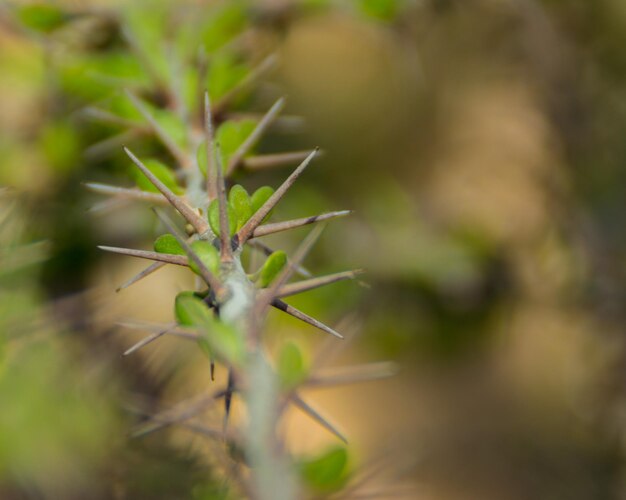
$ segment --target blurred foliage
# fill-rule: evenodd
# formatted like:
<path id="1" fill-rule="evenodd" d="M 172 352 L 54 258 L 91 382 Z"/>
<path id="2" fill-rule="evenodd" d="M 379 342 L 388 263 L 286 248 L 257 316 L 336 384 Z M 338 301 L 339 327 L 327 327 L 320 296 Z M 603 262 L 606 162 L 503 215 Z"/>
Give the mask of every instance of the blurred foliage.
<path id="1" fill-rule="evenodd" d="M 154 111 L 166 100 L 162 83 L 177 75 L 188 112 L 197 112 L 198 89 L 207 86 L 215 103 L 243 81 L 267 50 L 277 50 L 281 66 L 257 92 L 245 92 L 233 102 L 233 111 L 263 108 L 278 82 L 289 97 L 288 113 L 306 116 L 307 138 L 278 133 L 257 149 L 264 152 L 319 143 L 328 154 L 279 208 L 285 218 L 332 208 L 356 208 L 357 216 L 338 229 L 331 225 L 308 266 L 324 272 L 356 265 L 369 268 L 370 290 L 341 283 L 294 300 L 293 305 L 332 320 L 355 305 L 369 351 L 353 356 L 394 355 L 405 367 L 398 381 L 362 397 L 329 399 L 329 405 L 346 406 L 346 421 L 370 451 L 398 441 L 391 457 L 408 455 L 408 477 L 419 480 L 422 491 L 438 498 L 620 498 L 624 493 L 623 434 L 623 327 L 626 294 L 625 169 L 626 91 L 626 10 L 621 0 L 496 2 L 487 0 L 309 1 L 210 2 L 210 8 L 160 2 L 123 2 L 94 9 L 72 4 L 62 11 L 47 4 L 10 5 L 0 18 L 0 183 L 20 192 L 29 208 L 2 243 L 3 256 L 16 260 L 0 270 L 2 303 L 0 348 L 0 406 L 15 409 L 0 414 L 0 493 L 47 490 L 59 495 L 96 498 L 103 490 L 103 471 L 113 471 L 120 498 L 218 497 L 196 454 L 169 443 L 126 444 L 119 409 L 120 394 L 149 386 L 155 398 L 171 396 L 163 386 L 150 387 L 150 377 L 113 362 L 121 342 L 102 338 L 90 320 L 96 305 L 87 298 L 68 311 L 57 302 L 97 284 L 102 258 L 92 248 L 111 233 L 120 242 L 150 245 L 157 234 L 142 209 L 126 206 L 109 214 L 84 214 L 95 199 L 79 185 L 86 180 L 137 182 L 119 150 L 127 142 L 167 166 L 172 159 L 148 133 L 126 133 L 145 121 L 119 88 L 130 88 Z M 322 491 L 342 478 L 342 450 L 320 458 L 318 446 L 307 466 Z M 247 136 L 254 121 L 220 116 L 226 159 Z M 210 56 L 206 78 L 176 73 L 176 57 L 199 57 L 198 45 Z M 294 347 L 278 357 L 287 384 L 305 368 Z M 177 114 L 159 114 L 159 124 L 179 142 L 185 141 Z M 289 319 L 274 318 L 271 329 L 308 340 Z M 275 186 L 282 173 L 260 172 L 251 182 Z M 108 110 L 116 119 L 91 120 L 87 106 Z M 173 27 L 182 25 L 184 36 L 172 39 Z M 175 182 L 166 166 L 161 177 Z"/>

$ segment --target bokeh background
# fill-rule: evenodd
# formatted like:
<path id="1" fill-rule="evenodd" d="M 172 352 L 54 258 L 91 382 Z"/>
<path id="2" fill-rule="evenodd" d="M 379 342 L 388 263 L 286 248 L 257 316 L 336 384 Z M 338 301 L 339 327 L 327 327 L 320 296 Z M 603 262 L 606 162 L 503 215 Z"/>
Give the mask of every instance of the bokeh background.
<path id="1" fill-rule="evenodd" d="M 621 0 L 417 0 L 301 1 L 245 1 L 254 38 L 253 53 L 276 52 L 279 63 L 241 108 L 266 110 L 274 95 L 286 94 L 290 127 L 277 127 L 260 148 L 271 152 L 321 145 L 326 153 L 280 205 L 277 218 L 291 218 L 327 210 L 354 209 L 355 216 L 331 223 L 306 265 L 319 274 L 364 266 L 369 287 L 347 282 L 297 298 L 296 306 L 356 335 L 329 363 L 394 360 L 400 374 L 386 381 L 311 393 L 311 399 L 349 435 L 352 464 L 383 463 L 370 483 L 380 498 L 392 498 L 391 485 L 411 486 L 399 497 L 426 499 L 626 499 L 624 357 L 626 306 L 626 4 Z M 118 145 L 105 142 L 112 130 L 85 119 L 84 108 L 104 86 L 117 47 L 115 13 L 128 13 L 143 23 L 155 3 L 67 1 L 60 4 L 77 15 L 44 32 L 24 29 L 17 2 L 0 4 L 0 449 L 0 498 L 217 498 L 222 479 L 209 443 L 181 430 L 169 430 L 145 439 L 128 439 L 138 409 L 164 408 L 207 388 L 207 364 L 194 348 L 165 338 L 127 359 L 119 354 L 143 334 L 115 326 L 122 319 L 171 321 L 173 296 L 190 284 L 185 273 L 169 268 L 118 294 L 114 290 L 144 264 L 96 251 L 97 244 L 148 248 L 158 232 L 148 206 L 97 207 L 102 200 L 84 189 L 82 182 L 97 180 L 130 185 L 129 166 Z M 332 444 L 333 438 L 296 412 L 286 424 L 294 453 L 309 454 Z M 323 344 L 318 333 L 274 313 L 269 319 L 269 342 L 292 336 L 314 357 Z M 279 184 L 289 169 L 251 174 L 246 185 Z M 103 60 L 100 75 L 80 73 L 77 63 Z M 269 240 L 290 250 L 298 244 L 298 234 Z M 168 4 L 175 11 L 216 3 L 199 1 Z"/>

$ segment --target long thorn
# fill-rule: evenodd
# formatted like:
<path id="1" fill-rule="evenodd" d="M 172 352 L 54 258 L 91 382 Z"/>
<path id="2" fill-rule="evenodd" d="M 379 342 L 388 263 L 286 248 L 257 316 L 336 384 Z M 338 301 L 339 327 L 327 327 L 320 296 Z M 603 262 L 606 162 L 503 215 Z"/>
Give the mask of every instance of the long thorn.
<path id="1" fill-rule="evenodd" d="M 167 215 L 155 209 L 154 210 L 155 212 L 169 231 L 176 239 L 188 255 L 189 259 L 193 260 L 198 267 L 200 274 L 203 279 L 213 290 L 215 294 L 219 294 L 223 292 L 223 286 L 216 276 L 209 270 L 197 254 L 188 243 L 185 238 L 181 236 Z"/>
<path id="2" fill-rule="evenodd" d="M 115 323 L 119 326 L 131 329 L 137 329 L 152 333 L 157 333 L 169 327 L 169 324 L 157 324 L 138 321 L 122 321 Z M 200 338 L 200 334 L 183 327 L 176 327 L 167 330 L 166 334 L 170 336 L 178 337 L 183 339 L 196 341 Z"/>
<path id="3" fill-rule="evenodd" d="M 105 156 L 114 150 L 116 150 L 121 146 L 138 138 L 145 135 L 145 131 L 136 129 L 131 129 L 109 137 L 106 139 L 92 144 L 84 150 L 84 157 L 91 160 L 99 159 Z"/>
<path id="4" fill-rule="evenodd" d="M 347 439 L 340 431 L 309 404 L 304 401 L 299 395 L 295 394 L 292 397 L 293 404 L 296 406 L 312 418 L 322 426 L 342 441 L 347 444 Z"/>
<path id="5" fill-rule="evenodd" d="M 206 174 L 207 180 L 207 192 L 210 200 L 215 199 L 217 195 L 217 185 L 215 177 L 215 164 L 214 141 L 214 134 L 212 120 L 211 104 L 208 91 L 206 91 L 204 95 L 204 107 L 205 129 L 205 135 L 207 154 L 207 170 Z"/>
<path id="6" fill-rule="evenodd" d="M 173 327 L 174 329 L 177 323 L 173 323 L 165 328 L 146 337 L 132 346 L 123 353 L 123 356 L 127 356 L 161 337 L 169 332 Z"/>
<path id="7" fill-rule="evenodd" d="M 188 266 L 188 259 L 186 256 L 160 253 L 156 252 L 107 246 L 98 246 L 99 249 L 110 252 L 161 262 L 183 266 Z"/>
<path id="8" fill-rule="evenodd" d="M 229 217 L 228 216 L 228 205 L 226 197 L 226 191 L 223 168 L 221 157 L 220 143 L 217 143 L 215 149 L 217 193 L 219 216 L 220 238 L 220 256 L 221 262 L 233 262 L 233 256 L 231 243 Z"/>
<path id="9" fill-rule="evenodd" d="M 308 151 L 296 151 L 292 152 L 278 153 L 270 154 L 256 155 L 243 158 L 242 163 L 243 167 L 247 170 L 257 171 L 284 166 L 300 162 L 306 158 L 310 152 Z M 322 153 L 320 150 L 320 156 Z"/>
<path id="10" fill-rule="evenodd" d="M 290 305 L 279 299 L 274 299 L 271 305 L 276 308 L 304 322 L 338 338 L 343 339 L 343 336 L 333 329 Z"/>
<path id="11" fill-rule="evenodd" d="M 81 113 L 84 116 L 92 120 L 127 128 L 142 128 L 143 124 L 137 121 L 131 120 L 125 118 L 105 110 L 92 106 L 90 106 L 83 109 Z"/>
<path id="12" fill-rule="evenodd" d="M 285 99 L 281 97 L 277 100 L 259 122 L 254 129 L 230 158 L 227 166 L 225 175 L 229 178 L 239 165 L 245 155 L 259 139 L 262 135 L 272 123 L 283 108 L 285 104 Z"/>
<path id="13" fill-rule="evenodd" d="M 252 235 L 254 231 L 261 223 L 265 217 L 276 205 L 301 174 L 307 167 L 318 151 L 318 147 L 312 152 L 307 157 L 294 171 L 272 195 L 246 223 L 239 231 L 237 235 L 238 244 L 243 245 Z"/>
<path id="14" fill-rule="evenodd" d="M 185 153 L 176 143 L 173 139 L 163 128 L 154 117 L 145 104 L 133 93 L 127 89 L 126 94 L 134 106 L 148 123 L 152 128 L 155 134 L 168 150 L 180 165 L 181 167 L 186 168 L 189 166 L 189 159 Z"/>
<path id="15" fill-rule="evenodd" d="M 200 234 L 205 233 L 209 228 L 209 224 L 191 207 L 181 198 L 174 193 L 149 170 L 128 148 L 124 147 L 124 150 L 133 162 L 158 190 L 166 197 L 169 202 L 194 228 Z"/>
<path id="16" fill-rule="evenodd" d="M 345 280 L 352 279 L 364 272 L 364 270 L 358 269 L 356 270 L 340 272 L 294 283 L 285 285 L 280 288 L 277 293 L 277 297 L 280 298 L 294 295 L 321 287 L 340 281 Z"/>
<path id="17" fill-rule="evenodd" d="M 147 201 L 151 203 L 163 205 L 168 204 L 168 200 L 160 194 L 149 192 L 134 188 L 124 188 L 101 183 L 92 183 L 88 182 L 83 184 L 87 189 L 95 193 L 111 196 L 142 201 Z"/>
<path id="18" fill-rule="evenodd" d="M 261 225 L 259 226 L 253 231 L 252 238 L 262 237 L 263 236 L 297 228 L 310 224 L 324 221 L 335 218 L 347 216 L 354 212 L 350 210 L 343 210 L 322 214 L 315 216 L 307 217 L 286 221 Z"/>
<path id="19" fill-rule="evenodd" d="M 354 366 L 337 368 L 313 375 L 310 379 L 305 382 L 306 387 L 316 388 L 366 382 L 379 380 L 391 377 L 398 373 L 398 367 L 395 363 L 387 362 L 380 362 Z"/>
<path id="20" fill-rule="evenodd" d="M 166 264 L 162 262 L 156 262 L 151 264 L 146 268 L 125 282 L 116 289 L 116 292 L 119 292 L 124 289 L 129 287 L 134 284 L 161 268 L 165 266 Z"/>

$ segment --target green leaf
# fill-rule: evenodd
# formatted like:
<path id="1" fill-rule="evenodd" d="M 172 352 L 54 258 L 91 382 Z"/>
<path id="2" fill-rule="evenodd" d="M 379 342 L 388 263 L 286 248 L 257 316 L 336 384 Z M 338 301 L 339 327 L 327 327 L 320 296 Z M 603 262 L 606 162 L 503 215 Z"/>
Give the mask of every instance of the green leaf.
<path id="1" fill-rule="evenodd" d="M 201 34 L 203 42 L 208 53 L 212 53 L 218 48 L 228 42 L 231 38 L 244 29 L 248 18 L 245 2 L 234 0 L 230 0 L 230 2 L 214 10 L 203 25 Z"/>
<path id="2" fill-rule="evenodd" d="M 246 190 L 242 186 L 237 184 L 232 187 L 229 193 L 229 203 L 234 213 L 236 220 L 236 230 L 239 230 L 249 219 L 253 215 L 251 199 Z"/>
<path id="3" fill-rule="evenodd" d="M 192 250 L 197 254 L 200 259 L 211 272 L 216 275 L 219 273 L 220 260 L 218 250 L 210 243 L 206 241 L 194 241 L 191 245 Z M 191 270 L 197 274 L 200 274 L 200 270 L 194 260 L 193 261 L 190 256 L 189 263 Z"/>
<path id="4" fill-rule="evenodd" d="M 270 285 L 273 280 L 274 280 L 287 264 L 287 254 L 283 251 L 275 251 L 268 257 L 260 271 L 259 286 L 264 288 Z"/>
<path id="5" fill-rule="evenodd" d="M 24 26 L 37 31 L 48 33 L 63 25 L 69 18 L 61 9 L 55 6 L 44 3 L 37 3 L 20 7 L 17 12 L 17 17 Z"/>
<path id="6" fill-rule="evenodd" d="M 210 203 L 208 210 L 208 218 L 210 226 L 215 235 L 220 236 L 219 208 L 219 204 L 217 198 Z M 237 223 L 235 213 L 229 203 L 227 207 L 230 235 L 234 234 L 236 230 Z"/>
<path id="7" fill-rule="evenodd" d="M 401 1 L 397 0 L 359 0 L 359 9 L 365 14 L 374 18 L 385 21 L 390 21 L 394 19 L 398 13 Z"/>
<path id="8" fill-rule="evenodd" d="M 256 213 L 261 207 L 274 193 L 274 189 L 268 186 L 262 186 L 255 191 L 251 197 L 251 200 L 253 213 Z"/>
<path id="9" fill-rule="evenodd" d="M 213 54 L 210 67 L 208 73 L 208 88 L 211 98 L 214 102 L 218 100 L 222 97 L 246 76 L 249 71 L 248 65 L 239 63 L 235 57 L 231 54 L 225 52 Z"/>
<path id="10" fill-rule="evenodd" d="M 180 244 L 173 235 L 168 233 L 160 236 L 155 240 L 154 245 L 154 250 L 159 253 L 178 255 L 186 255 L 185 251 Z"/>
<path id="11" fill-rule="evenodd" d="M 280 353 L 278 360 L 277 370 L 280 380 L 284 387 L 289 388 L 294 387 L 306 379 L 308 374 L 301 351 L 295 343 L 291 342 L 285 344 Z"/>
<path id="12" fill-rule="evenodd" d="M 77 132 L 69 123 L 59 122 L 47 124 L 41 132 L 40 142 L 44 155 L 50 166 L 59 171 L 67 171 L 75 167 L 79 156 L 80 147 Z"/>
<path id="13" fill-rule="evenodd" d="M 178 115 L 172 111 L 157 108 L 153 106 L 150 106 L 152 114 L 157 122 L 168 136 L 182 149 L 186 148 L 187 142 L 187 132 L 186 125 L 183 123 Z"/>
<path id="14" fill-rule="evenodd" d="M 207 174 L 208 164 L 207 157 L 208 159 L 208 154 L 206 140 L 203 140 L 199 145 L 197 150 L 196 155 L 198 166 L 200 170 L 206 177 Z"/>
<path id="15" fill-rule="evenodd" d="M 217 130 L 216 135 L 216 141 L 219 142 L 222 156 L 222 164 L 224 169 L 232 156 L 253 131 L 257 123 L 255 120 L 247 119 L 234 121 L 227 121 L 221 124 Z M 249 155 L 252 151 L 252 148 L 248 153 Z"/>
<path id="16" fill-rule="evenodd" d="M 348 460 L 347 450 L 342 447 L 336 447 L 331 449 L 314 459 L 302 462 L 300 466 L 301 475 L 307 485 L 316 492 L 321 493 L 329 493 L 341 489 L 347 481 L 349 475 L 347 470 Z"/>
<path id="17" fill-rule="evenodd" d="M 213 319 L 211 326 L 207 329 L 205 337 L 212 351 L 214 352 L 222 359 L 233 365 L 239 365 L 244 361 L 246 353 L 244 340 L 235 327 L 228 325 L 217 319 Z"/>
<path id="18" fill-rule="evenodd" d="M 146 167 L 167 187 L 175 193 L 177 194 L 181 194 L 182 190 L 177 183 L 174 174 L 167 166 L 155 159 L 148 159 L 143 162 Z M 133 166 L 132 175 L 138 187 L 143 190 L 153 192 L 159 192 L 157 188 L 144 176 L 142 172 Z"/>
<path id="19" fill-rule="evenodd" d="M 213 318 L 213 314 L 208 306 L 203 300 L 196 296 L 194 292 L 189 291 L 185 291 L 177 294 L 175 301 L 175 316 L 177 321 L 181 326 L 206 327 L 211 325 Z"/>

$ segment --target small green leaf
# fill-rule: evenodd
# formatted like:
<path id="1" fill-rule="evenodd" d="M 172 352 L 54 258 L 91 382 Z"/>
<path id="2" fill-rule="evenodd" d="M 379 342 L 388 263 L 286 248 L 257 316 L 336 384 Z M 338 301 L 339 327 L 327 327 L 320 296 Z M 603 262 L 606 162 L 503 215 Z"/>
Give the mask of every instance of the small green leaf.
<path id="1" fill-rule="evenodd" d="M 341 489 L 347 481 L 349 475 L 347 470 L 348 458 L 347 450 L 342 447 L 336 447 L 327 451 L 318 457 L 314 459 L 302 462 L 300 466 L 301 475 L 307 485 L 313 490 L 319 493 L 329 493 Z"/>
<path id="2" fill-rule="evenodd" d="M 168 233 L 160 236 L 155 240 L 154 245 L 154 250 L 159 253 L 178 255 L 185 255 L 185 251 L 180 244 L 173 235 Z"/>
<path id="3" fill-rule="evenodd" d="M 218 52 L 213 54 L 210 67 L 208 73 L 208 89 L 212 100 L 217 101 L 222 97 L 243 79 L 250 71 L 248 65 L 239 63 L 234 55 L 226 52 Z"/>
<path id="4" fill-rule="evenodd" d="M 204 139 L 199 145 L 197 150 L 196 155 L 198 166 L 201 172 L 206 176 L 207 174 L 208 161 L 207 160 L 208 157 L 207 144 Z"/>
<path id="5" fill-rule="evenodd" d="M 208 210 L 208 218 L 210 226 L 215 235 L 220 236 L 219 208 L 219 204 L 217 198 L 210 203 Z M 235 213 L 230 205 L 228 205 L 228 216 L 230 235 L 232 235 L 235 233 L 237 224 Z"/>
<path id="6" fill-rule="evenodd" d="M 246 190 L 242 186 L 237 184 L 232 187 L 229 193 L 229 203 L 234 213 L 236 220 L 236 230 L 239 230 L 249 219 L 253 215 L 251 199 Z"/>
<path id="7" fill-rule="evenodd" d="M 45 126 L 42 130 L 40 138 L 40 144 L 46 159 L 51 167 L 59 171 L 67 171 L 76 166 L 76 161 L 79 157 L 80 145 L 76 131 L 69 123 L 61 122 L 54 122 Z"/>
<path id="8" fill-rule="evenodd" d="M 177 183 L 173 172 L 166 166 L 157 160 L 149 159 L 143 162 L 146 167 L 167 187 L 175 193 L 179 194 L 183 192 Z M 137 185 L 140 189 L 151 192 L 159 192 L 157 188 L 135 167 L 133 167 L 132 174 Z"/>
<path id="9" fill-rule="evenodd" d="M 289 342 L 281 350 L 278 360 L 277 370 L 280 380 L 284 387 L 289 388 L 296 386 L 307 378 L 307 371 L 301 351 L 295 343 Z"/>
<path id="10" fill-rule="evenodd" d="M 194 292 L 189 291 L 185 291 L 177 294 L 175 301 L 175 316 L 178 323 L 182 326 L 205 327 L 210 326 L 213 319 L 213 314 L 206 303 L 203 300 L 196 296 Z"/>
<path id="11" fill-rule="evenodd" d="M 191 245 L 192 250 L 197 254 L 200 259 L 211 272 L 216 275 L 219 273 L 220 260 L 218 250 L 210 243 L 206 241 L 194 241 Z M 189 263 L 191 270 L 197 274 L 200 274 L 200 270 L 194 260 L 189 257 Z"/>
<path id="12" fill-rule="evenodd" d="M 287 254 L 283 251 L 275 251 L 266 260 L 260 272 L 259 285 L 262 288 L 269 286 L 273 280 L 274 280 L 287 264 Z"/>
<path id="13" fill-rule="evenodd" d="M 234 121 L 234 120 L 223 122 L 219 127 L 216 134 L 216 141 L 219 142 L 222 156 L 222 163 L 225 169 L 228 162 L 231 157 L 252 132 L 256 126 L 256 121 L 248 119 Z M 248 153 L 252 152 L 251 149 Z"/>
<path id="14" fill-rule="evenodd" d="M 233 365 L 240 365 L 245 358 L 246 353 L 244 340 L 235 327 L 224 323 L 218 319 L 213 319 L 211 326 L 207 329 L 205 337 L 211 349 L 222 359 Z"/>
<path id="15" fill-rule="evenodd" d="M 23 25 L 31 29 L 42 32 L 48 33 L 63 25 L 69 18 L 62 10 L 55 6 L 44 3 L 37 3 L 20 7 L 17 12 L 17 16 Z"/>
<path id="16" fill-rule="evenodd" d="M 251 200 L 253 213 L 256 213 L 261 207 L 274 193 L 274 189 L 268 186 L 262 186 L 255 191 L 251 197 Z"/>

